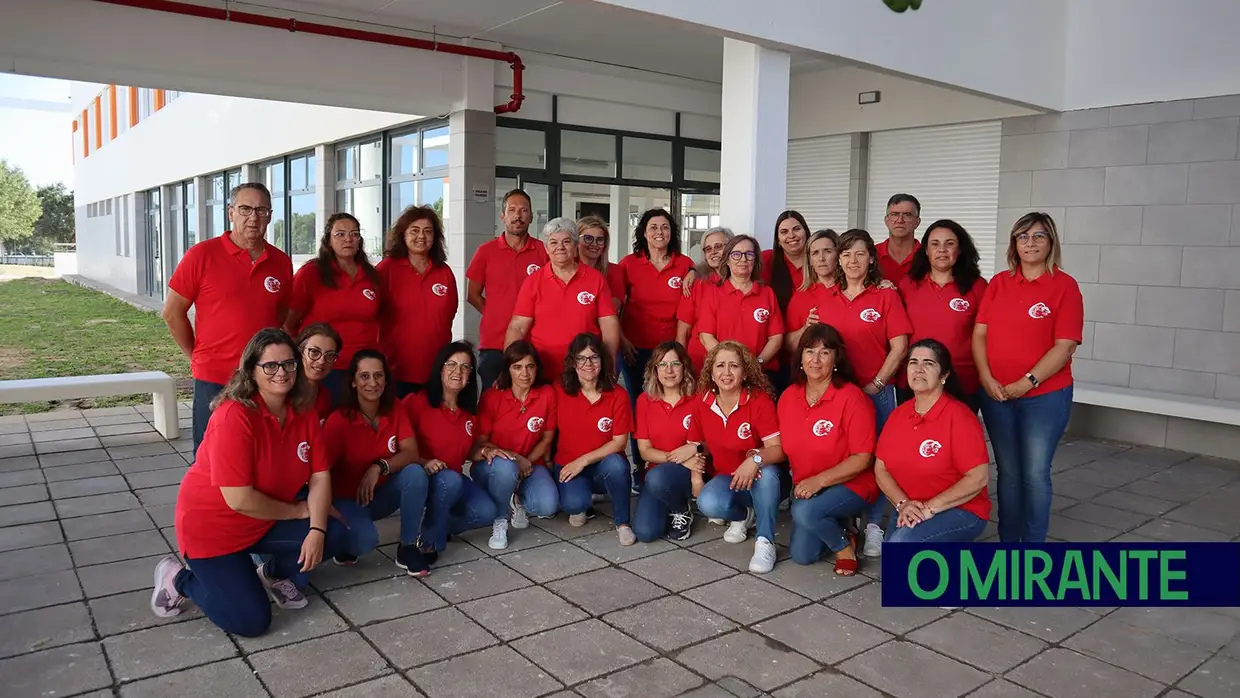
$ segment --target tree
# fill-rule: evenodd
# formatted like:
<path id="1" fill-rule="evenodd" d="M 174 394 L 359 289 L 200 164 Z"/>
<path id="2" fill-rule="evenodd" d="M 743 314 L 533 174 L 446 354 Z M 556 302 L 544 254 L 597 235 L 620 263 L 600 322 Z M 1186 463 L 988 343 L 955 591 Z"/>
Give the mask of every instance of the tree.
<path id="1" fill-rule="evenodd" d="M 33 233 L 35 223 L 41 214 L 41 207 L 37 196 L 20 168 L 10 166 L 5 160 L 0 160 L 0 246 L 15 248 L 23 245 Z"/>
<path id="2" fill-rule="evenodd" d="M 75 227 L 74 194 L 68 191 L 63 183 L 41 186 L 36 192 L 41 205 L 41 215 L 34 225 L 34 232 L 29 244 L 30 252 L 38 254 L 47 254 L 53 251 L 55 243 L 73 243 L 75 239 Z"/>
<path id="3" fill-rule="evenodd" d="M 883 0 L 884 4 L 888 6 L 892 10 L 898 13 L 902 13 L 909 9 L 918 10 L 922 4 L 922 0 Z"/>

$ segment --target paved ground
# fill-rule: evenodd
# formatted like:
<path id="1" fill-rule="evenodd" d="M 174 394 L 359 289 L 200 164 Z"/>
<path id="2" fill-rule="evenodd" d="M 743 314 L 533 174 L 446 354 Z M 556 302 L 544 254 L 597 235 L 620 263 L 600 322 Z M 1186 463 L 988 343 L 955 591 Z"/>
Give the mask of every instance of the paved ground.
<path id="1" fill-rule="evenodd" d="M 620 548 L 602 518 L 572 530 L 561 517 L 512 534 L 512 547 L 499 556 L 486 549 L 487 530 L 457 540 L 427 580 L 408 579 L 390 561 L 396 521 L 383 522 L 385 547 L 354 569 L 325 566 L 314 574 L 309 608 L 277 615 L 271 634 L 259 639 L 230 638 L 194 612 L 161 623 L 147 609 L 153 564 L 172 549 L 173 503 L 189 444 L 164 442 L 149 424 L 150 408 L 113 409 L 0 418 L 0 696 L 369 696 L 781 696 L 1122 696 L 1240 696 L 1240 610 L 1079 609 L 947 611 L 880 607 L 876 563 L 852 579 L 835 578 L 827 564 L 805 568 L 785 561 L 763 578 L 744 572 L 752 546 L 723 544 L 720 528 L 701 522 L 690 541 Z M 1240 536 L 1240 464 L 1179 453 L 1103 442 L 1066 442 L 1057 453 L 1055 537 L 1066 540 L 1231 540 Z M 779 539 L 787 543 L 788 521 L 782 521 Z"/>

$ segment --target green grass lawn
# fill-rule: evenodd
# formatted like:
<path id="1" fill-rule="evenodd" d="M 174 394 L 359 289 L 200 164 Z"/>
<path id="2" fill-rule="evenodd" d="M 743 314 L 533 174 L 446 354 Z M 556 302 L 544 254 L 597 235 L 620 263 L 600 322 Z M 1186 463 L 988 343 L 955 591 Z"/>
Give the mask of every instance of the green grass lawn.
<path id="1" fill-rule="evenodd" d="M 161 370 L 181 381 L 189 377 L 189 363 L 174 343 L 162 319 L 156 314 L 137 309 L 108 295 L 55 279 L 26 278 L 0 282 L 0 380 Z M 0 404 L 0 415 L 41 412 L 65 407 L 80 408 L 149 403 L 149 394 L 106 398 L 96 398 L 57 403 Z M 188 399 L 192 392 L 183 390 L 180 399 Z"/>

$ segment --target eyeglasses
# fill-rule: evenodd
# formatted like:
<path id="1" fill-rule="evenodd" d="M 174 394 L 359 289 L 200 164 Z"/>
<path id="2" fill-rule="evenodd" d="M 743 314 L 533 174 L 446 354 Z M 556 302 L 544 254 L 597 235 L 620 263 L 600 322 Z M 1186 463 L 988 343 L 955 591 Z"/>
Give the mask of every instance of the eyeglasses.
<path id="1" fill-rule="evenodd" d="M 335 363 L 339 357 L 339 353 L 335 351 L 324 352 L 316 347 L 308 347 L 305 351 L 306 356 L 312 361 L 318 361 L 322 359 L 329 363 Z"/>
<path id="2" fill-rule="evenodd" d="M 889 212 L 886 217 L 896 220 L 912 220 L 918 217 L 918 214 L 909 212 Z"/>
<path id="3" fill-rule="evenodd" d="M 248 217 L 257 214 L 258 218 L 269 219 L 272 215 L 272 209 L 268 207 L 253 207 L 246 205 L 233 206 L 233 208 L 241 217 Z"/>
<path id="4" fill-rule="evenodd" d="M 275 376 L 279 370 L 283 369 L 286 374 L 291 374 L 296 372 L 298 367 L 298 362 L 294 359 L 291 359 L 281 362 L 274 361 L 256 364 L 267 376 Z"/>
<path id="5" fill-rule="evenodd" d="M 608 239 L 604 236 L 582 235 L 580 239 L 581 243 L 588 246 L 592 246 L 605 244 Z"/>
<path id="6" fill-rule="evenodd" d="M 1049 241 L 1049 235 L 1044 232 L 1038 231 L 1031 234 L 1026 232 L 1018 234 L 1015 238 L 1020 244 L 1026 244 L 1032 240 L 1033 241 L 1040 244 Z"/>
<path id="7" fill-rule="evenodd" d="M 592 364 L 601 364 L 601 355 L 594 354 L 592 355 L 575 357 L 575 362 L 578 367 L 581 367 Z"/>
<path id="8" fill-rule="evenodd" d="M 708 246 L 703 246 L 702 251 L 708 254 L 722 251 L 726 247 L 726 243 L 718 243 Z"/>
<path id="9" fill-rule="evenodd" d="M 662 361 L 657 364 L 657 366 L 660 370 L 673 369 L 679 369 L 683 366 L 682 362 L 678 361 L 673 361 L 669 362 L 665 361 Z"/>
<path id="10" fill-rule="evenodd" d="M 362 237 L 362 230 L 356 230 L 354 231 L 333 231 L 331 234 L 332 238 L 339 240 L 343 240 L 347 238 L 358 239 Z"/>
<path id="11" fill-rule="evenodd" d="M 756 258 L 756 253 L 752 251 L 738 251 L 734 250 L 729 255 L 730 259 L 737 261 L 746 260 L 751 261 Z"/>
<path id="12" fill-rule="evenodd" d="M 449 361 L 445 363 L 443 368 L 450 373 L 454 373 L 459 371 L 467 373 L 473 370 L 473 366 L 468 363 L 458 363 L 454 361 Z"/>

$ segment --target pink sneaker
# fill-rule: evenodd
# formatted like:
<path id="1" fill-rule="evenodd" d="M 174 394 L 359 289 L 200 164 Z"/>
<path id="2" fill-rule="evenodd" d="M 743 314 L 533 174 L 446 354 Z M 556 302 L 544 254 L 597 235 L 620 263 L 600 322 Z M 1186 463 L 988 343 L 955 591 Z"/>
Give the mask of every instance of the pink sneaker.
<path id="1" fill-rule="evenodd" d="M 184 569 L 184 565 L 174 556 L 167 556 L 158 563 L 154 572 L 154 587 L 151 598 L 150 605 L 151 609 L 156 616 L 166 618 L 177 616 L 182 612 L 181 606 L 186 598 L 175 589 L 175 580 L 179 572 Z"/>

